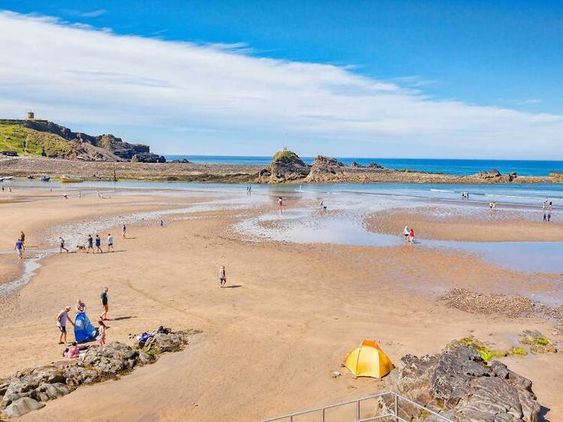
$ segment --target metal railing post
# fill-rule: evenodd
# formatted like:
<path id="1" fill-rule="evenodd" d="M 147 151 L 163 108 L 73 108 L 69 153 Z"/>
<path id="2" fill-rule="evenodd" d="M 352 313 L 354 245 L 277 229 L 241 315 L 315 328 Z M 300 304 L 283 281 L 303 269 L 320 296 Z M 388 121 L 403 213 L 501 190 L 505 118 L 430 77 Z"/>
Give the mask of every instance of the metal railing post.
<path id="1" fill-rule="evenodd" d="M 324 408 L 322 409 L 321 422 L 325 422 L 325 416 L 326 408 Z"/>
<path id="2" fill-rule="evenodd" d="M 356 403 L 356 419 L 358 422 L 361 418 L 361 404 L 360 406 L 361 401 L 359 400 L 357 400 Z"/>

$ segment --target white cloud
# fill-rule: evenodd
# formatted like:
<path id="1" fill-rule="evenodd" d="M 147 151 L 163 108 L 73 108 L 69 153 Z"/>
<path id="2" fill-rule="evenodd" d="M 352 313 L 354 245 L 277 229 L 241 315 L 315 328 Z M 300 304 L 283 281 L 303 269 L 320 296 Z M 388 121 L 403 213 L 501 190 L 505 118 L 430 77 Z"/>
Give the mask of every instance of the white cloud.
<path id="1" fill-rule="evenodd" d="M 101 16 L 107 13 L 107 10 L 105 9 L 99 9 L 95 10 L 83 12 L 80 12 L 79 11 L 78 16 L 82 17 L 93 18 Z"/>
<path id="2" fill-rule="evenodd" d="M 252 141 L 257 153 L 264 153 L 274 146 L 287 145 L 307 154 L 319 152 L 343 155 L 515 157 L 563 158 L 563 117 L 558 115 L 530 113 L 492 106 L 478 106 L 452 100 L 436 100 L 417 90 L 404 88 L 397 83 L 364 77 L 354 72 L 353 68 L 321 64 L 278 60 L 251 56 L 245 44 L 202 45 L 115 34 L 62 23 L 53 19 L 0 12 L 0 42 L 4 59 L 0 61 L 0 113 L 4 116 L 20 115 L 30 107 L 42 116 L 69 124 L 115 127 L 136 126 L 134 133 L 146 133 L 136 140 L 152 143 L 155 150 L 204 152 L 205 146 L 222 145 L 224 153 L 237 153 L 235 141 L 241 139 Z M 205 145 L 194 149 L 195 137 L 184 137 L 188 134 L 207 133 Z"/>

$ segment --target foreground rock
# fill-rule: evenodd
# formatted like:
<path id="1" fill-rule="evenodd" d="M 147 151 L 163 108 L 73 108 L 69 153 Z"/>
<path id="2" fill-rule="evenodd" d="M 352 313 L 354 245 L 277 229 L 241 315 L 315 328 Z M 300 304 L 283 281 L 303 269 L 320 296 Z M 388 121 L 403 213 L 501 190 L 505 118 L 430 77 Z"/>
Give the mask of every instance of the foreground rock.
<path id="1" fill-rule="evenodd" d="M 24 370 L 7 379 L 0 380 L 0 416 L 9 417 L 16 417 L 45 406 L 45 402 L 61 397 L 73 391 L 81 385 L 95 383 L 111 379 L 115 379 L 131 371 L 136 367 L 155 362 L 162 353 L 179 351 L 185 348 L 191 337 L 198 331 L 180 331 L 156 333 L 150 340 L 143 344 L 136 343 L 130 346 L 117 341 L 104 346 L 92 346 L 76 360 L 68 360 Z"/>
<path id="2" fill-rule="evenodd" d="M 538 420 L 541 408 L 532 389 L 531 381 L 509 370 L 506 365 L 497 361 L 487 364 L 472 347 L 462 346 L 434 355 L 419 357 L 411 355 L 404 356 L 388 380 L 389 386 L 393 391 L 410 398 L 423 405 L 432 407 L 451 420 L 476 421 L 519 421 L 534 422 Z M 435 420 L 406 405 L 402 416 L 416 416 L 410 420 L 423 421 Z M 384 403 L 383 406 L 391 406 L 391 403 Z"/>

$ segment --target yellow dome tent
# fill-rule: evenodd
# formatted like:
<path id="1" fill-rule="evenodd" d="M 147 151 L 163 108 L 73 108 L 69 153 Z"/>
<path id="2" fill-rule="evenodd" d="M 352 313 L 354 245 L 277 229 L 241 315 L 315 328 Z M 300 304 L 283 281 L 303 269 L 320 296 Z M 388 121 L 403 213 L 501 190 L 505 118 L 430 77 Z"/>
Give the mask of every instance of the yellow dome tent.
<path id="1" fill-rule="evenodd" d="M 363 376 L 368 377 L 381 378 L 388 374 L 394 367 L 394 366 L 390 359 L 375 341 L 365 339 L 357 348 L 350 352 L 345 361 L 344 366 L 346 367 L 357 377 Z"/>

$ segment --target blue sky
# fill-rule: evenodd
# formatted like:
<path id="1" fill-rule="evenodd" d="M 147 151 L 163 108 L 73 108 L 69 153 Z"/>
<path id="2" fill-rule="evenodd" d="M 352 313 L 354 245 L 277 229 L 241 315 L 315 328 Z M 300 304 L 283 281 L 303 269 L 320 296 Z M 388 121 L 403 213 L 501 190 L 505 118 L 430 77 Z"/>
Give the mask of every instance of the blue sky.
<path id="1" fill-rule="evenodd" d="M 29 88 L 48 81 L 44 74 L 14 75 L 0 63 L 0 78 L 8 87 L 0 90 L 4 105 L 2 114 L 34 107 L 38 113 L 85 131 L 110 132 L 150 144 L 156 152 L 265 155 L 285 145 L 305 155 L 444 157 L 563 159 L 563 2 L 483 1 L 313 1 L 223 2 L 157 1 L 0 1 L 0 9 L 13 12 L 0 15 L 13 31 L 27 34 L 24 41 L 2 31 L 0 41 L 18 48 L 47 44 L 48 49 L 69 51 L 65 44 L 73 44 L 66 59 L 82 62 L 64 70 L 44 57 L 24 56 L 26 63 L 37 61 L 37 70 L 48 69 L 58 85 L 56 92 L 40 88 L 35 96 Z M 104 115 L 99 106 L 108 96 L 107 85 L 116 94 Z M 80 54 L 89 48 L 99 59 L 90 65 Z M 113 54 L 102 47 L 115 39 L 122 47 Z M 133 70 L 124 60 L 140 62 L 145 64 Z M 91 98 L 80 101 L 82 86 Z M 158 39 L 161 47 L 147 43 L 147 39 Z M 143 63 L 150 53 L 155 63 Z M 127 51 L 126 58 L 118 57 L 119 51 Z M 216 65 L 209 72 L 208 58 Z"/>

